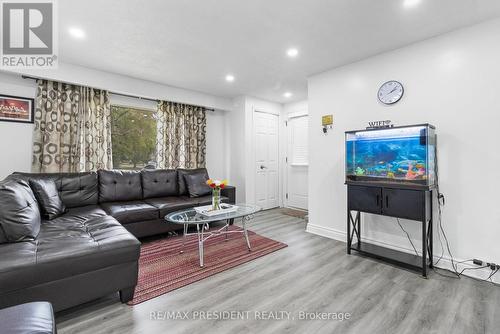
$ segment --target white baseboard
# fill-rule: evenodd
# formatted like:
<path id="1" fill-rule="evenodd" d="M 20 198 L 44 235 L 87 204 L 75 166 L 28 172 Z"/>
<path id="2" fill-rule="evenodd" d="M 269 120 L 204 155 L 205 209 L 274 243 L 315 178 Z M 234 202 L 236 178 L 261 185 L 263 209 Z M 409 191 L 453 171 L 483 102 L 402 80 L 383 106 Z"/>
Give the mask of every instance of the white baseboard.
<path id="1" fill-rule="evenodd" d="M 332 239 L 340 241 L 345 243 L 347 238 L 347 232 L 312 224 L 307 225 L 306 231 L 313 234 Z M 414 250 L 408 248 L 395 245 L 365 237 L 363 239 L 372 244 L 385 247 L 396 250 L 412 254 L 414 254 Z M 465 271 L 462 275 L 478 279 L 486 279 L 491 274 L 491 270 L 487 267 L 482 269 L 477 269 Z M 434 263 L 439 262 L 435 267 L 447 270 L 453 271 L 452 263 L 450 258 L 444 255 L 439 261 L 440 254 L 434 254 Z M 459 272 L 466 268 L 478 268 L 477 266 L 470 263 L 456 263 L 464 260 L 462 259 L 454 259 L 455 265 Z M 493 282 L 500 284 L 500 270 L 499 273 L 492 278 Z M 451 273 L 445 273 L 443 274 L 454 275 Z"/>
<path id="2" fill-rule="evenodd" d="M 338 231 L 338 230 L 308 223 L 307 226 L 306 231 L 310 233 L 325 237 L 336 240 L 345 242 L 346 240 L 346 232 L 342 231 Z"/>
<path id="3" fill-rule="evenodd" d="M 308 210 L 306 209 L 295 207 L 287 205 L 285 205 L 281 207 L 291 209 L 304 212 L 308 212 Z"/>

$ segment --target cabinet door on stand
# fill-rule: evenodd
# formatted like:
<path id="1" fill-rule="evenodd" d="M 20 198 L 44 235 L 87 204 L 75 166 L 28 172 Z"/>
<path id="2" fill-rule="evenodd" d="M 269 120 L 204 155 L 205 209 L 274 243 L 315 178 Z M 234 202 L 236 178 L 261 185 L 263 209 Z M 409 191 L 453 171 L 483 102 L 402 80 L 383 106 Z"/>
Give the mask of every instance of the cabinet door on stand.
<path id="1" fill-rule="evenodd" d="M 348 209 L 350 210 L 361 211 L 369 213 L 381 214 L 381 209 L 382 189 L 378 187 L 352 186 L 350 184 L 348 187 Z"/>
<path id="2" fill-rule="evenodd" d="M 382 212 L 384 215 L 403 218 L 420 221 L 425 220 L 425 192 L 421 191 L 401 189 L 384 188 L 382 194 Z"/>

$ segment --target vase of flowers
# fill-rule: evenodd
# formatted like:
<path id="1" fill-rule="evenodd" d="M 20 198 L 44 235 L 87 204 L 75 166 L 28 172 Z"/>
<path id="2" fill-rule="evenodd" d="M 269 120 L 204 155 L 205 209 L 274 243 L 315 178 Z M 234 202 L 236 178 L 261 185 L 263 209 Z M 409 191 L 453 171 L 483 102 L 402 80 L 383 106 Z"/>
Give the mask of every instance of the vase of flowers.
<path id="1" fill-rule="evenodd" d="M 227 184 L 227 180 L 221 180 L 223 181 L 209 179 L 208 181 L 207 179 L 207 184 L 211 189 L 212 187 L 212 210 L 220 210 L 221 199 L 220 192 L 221 194 L 221 189 L 224 189 Z"/>

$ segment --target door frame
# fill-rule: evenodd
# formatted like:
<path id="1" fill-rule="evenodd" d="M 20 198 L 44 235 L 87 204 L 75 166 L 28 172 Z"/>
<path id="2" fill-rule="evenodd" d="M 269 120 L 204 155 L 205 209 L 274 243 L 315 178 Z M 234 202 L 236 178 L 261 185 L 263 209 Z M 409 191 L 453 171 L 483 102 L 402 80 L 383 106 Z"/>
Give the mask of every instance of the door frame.
<path id="1" fill-rule="evenodd" d="M 289 179 L 288 172 L 288 164 L 287 157 L 288 159 L 289 150 L 288 141 L 290 133 L 289 134 L 290 129 L 288 126 L 289 121 L 294 118 L 305 116 L 309 117 L 308 109 L 300 109 L 296 111 L 291 112 L 287 114 L 285 119 L 284 144 L 284 156 L 285 154 L 284 160 L 282 174 L 283 172 L 283 196 L 282 194 L 283 202 L 283 206 L 289 208 L 298 210 L 302 210 L 302 209 L 294 207 L 289 206 L 289 202 L 287 197 L 288 191 L 288 183 Z M 307 167 L 309 169 L 309 163 Z"/>
<path id="2" fill-rule="evenodd" d="M 255 162 L 256 158 L 255 139 L 255 113 L 263 113 L 273 115 L 278 117 L 278 164 L 277 168 L 278 176 L 278 207 L 283 207 L 284 203 L 283 202 L 284 195 L 283 188 L 284 180 L 283 171 L 284 160 L 286 154 L 283 149 L 284 142 L 283 135 L 285 133 L 284 128 L 285 124 L 282 113 L 273 112 L 264 108 L 252 106 L 251 123 L 251 132 L 249 140 L 250 153 L 246 155 L 249 159 L 247 166 L 247 175 L 251 175 L 250 182 L 246 182 L 246 194 L 247 202 L 250 203 L 249 198 L 252 204 L 256 204 L 256 193 L 255 189 L 256 185 L 255 180 Z"/>

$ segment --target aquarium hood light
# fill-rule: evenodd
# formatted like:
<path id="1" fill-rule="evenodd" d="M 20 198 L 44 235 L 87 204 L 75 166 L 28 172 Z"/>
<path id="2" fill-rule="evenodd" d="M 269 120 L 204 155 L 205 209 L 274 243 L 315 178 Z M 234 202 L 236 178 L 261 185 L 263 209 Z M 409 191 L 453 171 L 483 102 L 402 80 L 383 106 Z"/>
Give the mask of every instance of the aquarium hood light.
<path id="1" fill-rule="evenodd" d="M 386 128 L 378 130 L 362 130 L 354 133 L 355 139 L 366 139 L 377 138 L 382 136 L 386 139 L 397 138 L 402 138 L 410 136 L 415 134 L 415 130 L 417 129 L 420 131 L 426 129 L 425 125 L 417 128 Z"/>

